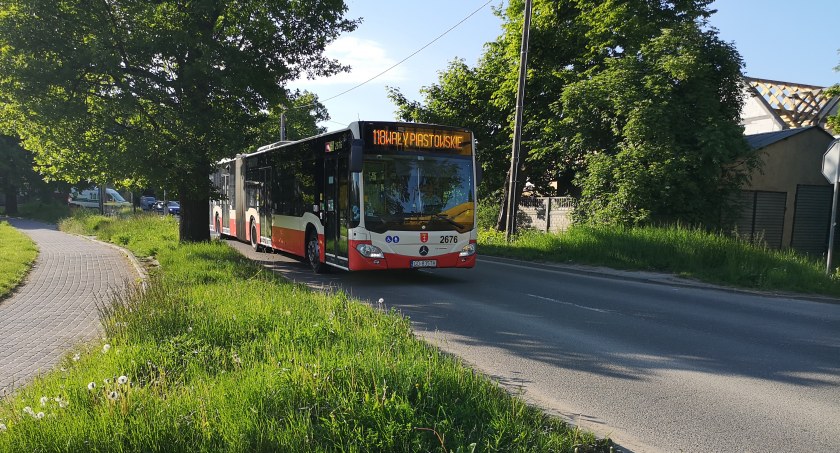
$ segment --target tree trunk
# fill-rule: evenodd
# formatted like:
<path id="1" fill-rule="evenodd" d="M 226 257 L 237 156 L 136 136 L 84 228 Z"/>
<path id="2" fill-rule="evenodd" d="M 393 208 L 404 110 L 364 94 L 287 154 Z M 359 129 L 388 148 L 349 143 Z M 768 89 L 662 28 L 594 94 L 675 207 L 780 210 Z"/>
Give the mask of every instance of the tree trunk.
<path id="1" fill-rule="evenodd" d="M 203 196 L 182 197 L 180 201 L 180 213 L 179 236 L 181 242 L 206 242 L 210 240 L 209 213 L 209 192 Z"/>
<path id="2" fill-rule="evenodd" d="M 6 215 L 17 215 L 18 213 L 17 190 L 17 186 L 12 184 L 7 184 L 5 188 L 5 209 Z"/>

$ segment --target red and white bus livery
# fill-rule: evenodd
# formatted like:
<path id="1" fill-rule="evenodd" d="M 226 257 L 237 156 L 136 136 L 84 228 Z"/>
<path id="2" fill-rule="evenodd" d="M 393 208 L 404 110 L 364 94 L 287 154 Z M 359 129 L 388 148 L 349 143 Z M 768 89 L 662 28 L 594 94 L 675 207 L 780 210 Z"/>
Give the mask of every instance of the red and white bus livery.
<path id="1" fill-rule="evenodd" d="M 255 249 L 278 250 L 303 257 L 317 273 L 328 266 L 348 270 L 406 269 L 414 268 L 474 267 L 476 256 L 476 171 L 473 134 L 465 129 L 438 125 L 386 122 L 354 122 L 346 129 L 294 142 L 280 142 L 261 147 L 256 152 L 221 161 L 211 178 L 220 196 L 210 204 L 210 228 L 220 234 L 251 243 Z"/>

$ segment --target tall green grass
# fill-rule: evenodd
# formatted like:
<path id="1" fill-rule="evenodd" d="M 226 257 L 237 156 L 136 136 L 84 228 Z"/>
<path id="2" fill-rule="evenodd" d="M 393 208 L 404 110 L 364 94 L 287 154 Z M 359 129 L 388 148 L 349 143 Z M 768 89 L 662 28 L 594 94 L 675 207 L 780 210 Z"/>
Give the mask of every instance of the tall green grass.
<path id="1" fill-rule="evenodd" d="M 519 401 L 454 359 L 414 338 L 409 321 L 393 312 L 384 313 L 340 295 L 321 294 L 282 280 L 220 243 L 177 245 L 173 222 L 159 216 L 126 221 L 90 216 L 62 222 L 62 227 L 117 239 L 140 255 L 153 249 L 146 237 L 157 236 L 155 250 L 160 266 L 145 292 L 135 289 L 100 308 L 107 338 L 101 343 L 81 346 L 61 364 L 61 368 L 26 386 L 0 406 L 0 451 L 201 451 L 375 452 L 412 451 L 466 452 L 475 451 L 575 451 L 608 451 L 608 441 L 600 441 Z"/>
<path id="2" fill-rule="evenodd" d="M 37 256 L 37 247 L 29 237 L 14 228 L 7 222 L 0 222 L 0 267 L 0 300 L 6 297 L 25 277 L 31 268 Z"/>
<path id="3" fill-rule="evenodd" d="M 18 207 L 18 213 L 14 216 L 37 220 L 48 223 L 53 224 L 57 223 L 61 219 L 70 216 L 71 212 L 66 203 L 34 201 L 33 202 L 21 203 Z M 4 208 L 0 208 L 0 212 L 6 213 Z"/>
<path id="4" fill-rule="evenodd" d="M 575 226 L 558 235 L 527 231 L 519 235 L 508 245 L 503 234 L 494 230 L 484 230 L 479 234 L 480 253 L 528 260 L 584 264 L 624 269 L 668 272 L 709 282 L 756 289 L 790 291 L 840 296 L 840 279 L 837 274 L 825 276 L 825 264 L 790 250 L 774 250 L 756 246 L 727 236 L 684 227 L 656 228 L 623 228 L 600 226 Z"/>

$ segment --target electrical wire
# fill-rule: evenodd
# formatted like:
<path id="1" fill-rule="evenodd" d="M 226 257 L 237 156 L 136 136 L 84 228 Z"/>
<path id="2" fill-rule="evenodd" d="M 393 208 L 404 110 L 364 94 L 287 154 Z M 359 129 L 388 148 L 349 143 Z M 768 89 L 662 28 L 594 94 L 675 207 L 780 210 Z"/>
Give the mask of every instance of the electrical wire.
<path id="1" fill-rule="evenodd" d="M 493 0 L 488 0 L 478 8 L 454 25 L 417 50 L 393 65 L 379 73 L 364 81 L 344 91 L 326 99 L 316 101 L 319 103 L 324 103 L 333 100 L 350 92 L 376 79 L 390 71 L 416 55 L 439 40 L 443 37 L 468 20 L 473 16 L 490 4 Z M 308 108 L 317 105 L 314 102 L 307 105 L 296 107 L 290 107 L 293 109 Z"/>

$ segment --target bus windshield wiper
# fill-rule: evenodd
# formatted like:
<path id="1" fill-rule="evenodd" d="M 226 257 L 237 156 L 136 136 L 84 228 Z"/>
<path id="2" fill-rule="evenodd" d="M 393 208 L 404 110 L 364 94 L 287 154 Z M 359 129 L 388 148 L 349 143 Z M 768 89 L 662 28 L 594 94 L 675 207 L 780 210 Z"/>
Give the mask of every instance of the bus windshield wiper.
<path id="1" fill-rule="evenodd" d="M 447 216 L 443 214 L 433 214 L 431 217 L 436 220 L 443 220 L 460 229 L 464 229 L 464 225 L 461 224 L 453 220 Z"/>

